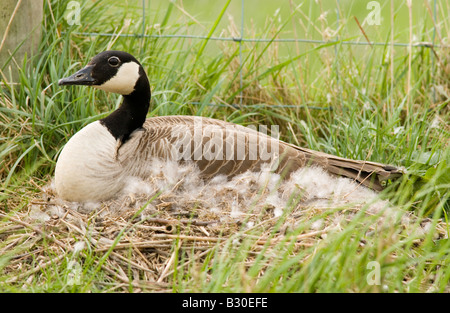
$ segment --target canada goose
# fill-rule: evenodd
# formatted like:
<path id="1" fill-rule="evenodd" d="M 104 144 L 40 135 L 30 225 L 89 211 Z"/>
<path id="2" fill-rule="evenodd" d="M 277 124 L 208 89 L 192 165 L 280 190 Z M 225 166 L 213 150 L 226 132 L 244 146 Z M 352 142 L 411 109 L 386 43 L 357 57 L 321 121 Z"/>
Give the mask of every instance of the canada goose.
<path id="1" fill-rule="evenodd" d="M 206 179 L 219 175 L 233 176 L 249 170 L 256 171 L 264 164 L 271 163 L 274 172 L 288 176 L 297 169 L 307 166 L 318 166 L 333 174 L 347 177 L 375 190 L 382 190 L 381 181 L 399 176 L 403 173 L 395 167 L 374 162 L 351 160 L 299 147 L 276 139 L 246 127 L 215 119 L 190 116 L 169 116 L 146 118 L 150 103 L 151 93 L 148 78 L 141 64 L 130 54 L 120 51 L 105 51 L 95 56 L 85 67 L 69 77 L 59 80 L 59 85 L 88 85 L 109 92 L 117 93 L 123 95 L 123 101 L 119 108 L 106 117 L 88 125 L 75 134 L 67 143 L 59 155 L 55 172 L 55 185 L 58 196 L 69 201 L 83 202 L 109 200 L 122 191 L 129 177 L 148 178 L 150 174 L 149 164 L 157 158 L 185 162 L 194 162 L 199 169 L 201 177 Z"/>

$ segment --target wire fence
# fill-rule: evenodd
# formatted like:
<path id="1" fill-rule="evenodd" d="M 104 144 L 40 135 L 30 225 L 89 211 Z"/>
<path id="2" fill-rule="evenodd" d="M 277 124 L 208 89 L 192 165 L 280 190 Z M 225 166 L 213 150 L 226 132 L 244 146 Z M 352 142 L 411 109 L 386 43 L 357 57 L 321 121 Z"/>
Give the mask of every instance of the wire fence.
<path id="1" fill-rule="evenodd" d="M 146 29 L 147 25 L 146 16 L 147 10 L 151 10 L 151 0 L 141 0 L 142 12 L 142 32 L 130 34 L 97 32 L 72 32 L 76 35 L 87 36 L 122 37 L 153 38 L 168 39 L 187 39 L 209 41 L 233 42 L 239 46 L 239 80 L 240 90 L 239 103 L 229 105 L 214 103 L 208 103 L 207 106 L 220 106 L 247 107 L 254 108 L 266 106 L 265 104 L 243 104 L 243 92 L 244 84 L 242 68 L 243 68 L 243 45 L 245 42 L 262 43 L 286 43 L 335 44 L 335 58 L 339 58 L 339 51 L 336 45 L 367 46 L 381 46 L 419 48 L 426 48 L 432 50 L 431 56 L 432 66 L 433 70 L 435 67 L 436 50 L 443 46 L 435 44 L 437 28 L 436 16 L 437 12 L 437 0 L 429 0 L 432 8 L 432 17 L 433 21 L 431 42 L 396 42 L 392 41 L 386 42 L 374 42 L 369 40 L 366 36 L 363 30 L 361 36 L 366 39 L 362 41 L 340 39 L 338 34 L 334 39 L 328 40 L 321 40 L 301 38 L 251 38 L 245 37 L 244 29 L 245 9 L 244 4 L 246 0 L 240 0 L 240 27 L 240 35 L 237 37 L 227 37 L 207 35 L 177 34 L 146 34 Z M 303 106 L 301 105 L 269 104 L 270 107 L 293 108 L 298 108 Z M 332 110 L 332 107 L 323 107 L 319 106 L 303 105 L 311 109 L 324 110 Z M 340 22 L 339 9 L 340 4 L 340 0 L 336 0 L 336 10 L 337 26 Z M 404 0 L 412 6 L 412 0 Z M 339 84 L 339 74 L 336 70 L 337 80 Z M 194 102 L 190 104 L 200 104 L 205 105 L 204 103 Z M 436 96 L 433 89 L 433 95 L 434 101 Z M 369 1 L 370 3 L 379 1 Z"/>

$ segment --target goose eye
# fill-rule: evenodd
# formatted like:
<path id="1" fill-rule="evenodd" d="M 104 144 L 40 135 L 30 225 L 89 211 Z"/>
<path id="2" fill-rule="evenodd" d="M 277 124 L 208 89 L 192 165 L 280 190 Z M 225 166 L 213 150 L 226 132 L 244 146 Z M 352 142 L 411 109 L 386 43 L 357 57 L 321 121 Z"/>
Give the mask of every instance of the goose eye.
<path id="1" fill-rule="evenodd" d="M 113 56 L 109 58 L 108 61 L 108 62 L 111 66 L 116 67 L 118 66 L 120 62 L 119 58 L 118 58 L 114 56 Z"/>

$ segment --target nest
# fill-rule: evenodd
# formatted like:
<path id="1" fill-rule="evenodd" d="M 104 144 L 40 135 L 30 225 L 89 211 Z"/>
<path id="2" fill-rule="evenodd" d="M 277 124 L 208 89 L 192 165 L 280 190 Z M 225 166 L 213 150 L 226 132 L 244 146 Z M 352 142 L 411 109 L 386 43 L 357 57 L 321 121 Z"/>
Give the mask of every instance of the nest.
<path id="1" fill-rule="evenodd" d="M 332 178 L 332 187 L 329 180 L 322 186 L 324 172 L 318 169 L 308 169 L 300 172 L 287 182 L 281 182 L 277 176 L 271 176 L 266 173 L 245 173 L 231 180 L 221 177 L 205 183 L 199 180 L 196 171 L 178 171 L 183 175 L 175 180 L 167 177 L 162 170 L 150 180 L 137 182 L 116 199 L 94 204 L 85 204 L 66 202 L 55 196 L 51 183 L 23 209 L 7 216 L 0 213 L 9 220 L 0 231 L 0 240 L 5 243 L 0 249 L 0 255 L 10 255 L 10 260 L 3 270 L 9 274 L 8 284 L 21 283 L 28 280 L 45 279 L 45 270 L 64 263 L 74 284 L 85 265 L 100 270 L 108 277 L 94 283 L 99 289 L 107 291 L 128 291 L 131 285 L 134 291 L 173 291 L 172 277 L 174 272 L 209 261 L 211 253 L 229 244 L 238 245 L 246 240 L 250 242 L 247 252 L 249 265 L 262 250 L 266 254 L 289 237 L 289 243 L 294 252 L 316 245 L 330 233 L 340 231 L 363 207 L 366 214 L 379 216 L 377 224 L 368 229 L 374 230 L 388 218 L 391 224 L 393 215 L 403 220 L 403 224 L 410 224 L 413 217 L 388 207 L 388 203 L 377 198 L 375 193 L 348 180 Z M 422 226 L 426 232 L 426 223 Z"/>

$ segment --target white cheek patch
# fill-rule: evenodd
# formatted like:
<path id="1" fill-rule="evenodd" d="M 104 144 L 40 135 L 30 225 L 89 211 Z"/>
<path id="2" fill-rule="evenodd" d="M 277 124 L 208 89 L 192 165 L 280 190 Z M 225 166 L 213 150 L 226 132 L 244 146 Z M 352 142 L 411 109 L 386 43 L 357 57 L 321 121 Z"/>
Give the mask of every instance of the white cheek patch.
<path id="1" fill-rule="evenodd" d="M 128 62 L 121 65 L 116 75 L 101 85 L 93 86 L 97 88 L 108 92 L 117 93 L 123 95 L 127 95 L 131 94 L 134 90 L 135 85 L 139 77 L 139 64 L 132 62 Z"/>

